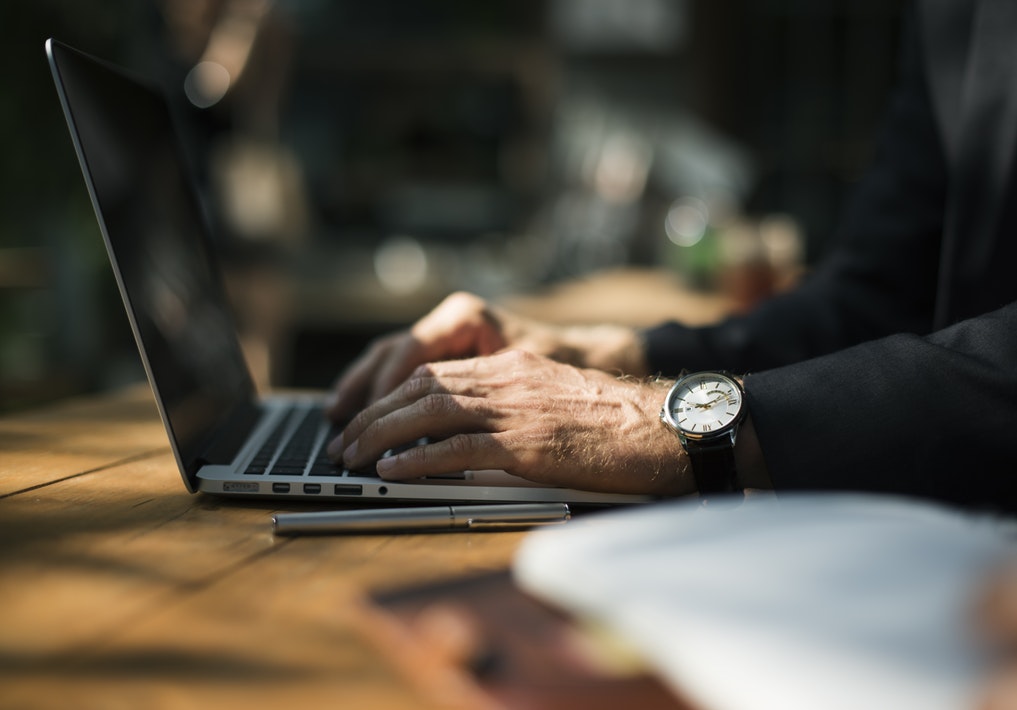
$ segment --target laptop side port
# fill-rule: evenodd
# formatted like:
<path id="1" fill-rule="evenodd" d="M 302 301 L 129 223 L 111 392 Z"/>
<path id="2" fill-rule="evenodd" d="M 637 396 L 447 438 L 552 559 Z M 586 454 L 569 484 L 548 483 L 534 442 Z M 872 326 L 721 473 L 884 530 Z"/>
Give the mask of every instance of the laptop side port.
<path id="1" fill-rule="evenodd" d="M 239 482 L 228 481 L 223 483 L 223 491 L 227 493 L 241 493 L 245 494 L 256 493 L 259 491 L 259 484 L 255 482 L 249 482 L 245 481 Z"/>
<path id="2" fill-rule="evenodd" d="M 306 494 L 320 494 L 321 490 L 321 484 L 315 483 L 308 483 L 303 485 L 303 492 Z"/>
<path id="3" fill-rule="evenodd" d="M 280 494 L 289 493 L 290 489 L 290 484 L 281 482 L 273 482 L 272 487 L 273 493 L 278 493 Z"/>
<path id="4" fill-rule="evenodd" d="M 334 489 L 334 495 L 362 495 L 363 491 L 363 487 L 361 485 L 353 484 L 335 484 Z"/>

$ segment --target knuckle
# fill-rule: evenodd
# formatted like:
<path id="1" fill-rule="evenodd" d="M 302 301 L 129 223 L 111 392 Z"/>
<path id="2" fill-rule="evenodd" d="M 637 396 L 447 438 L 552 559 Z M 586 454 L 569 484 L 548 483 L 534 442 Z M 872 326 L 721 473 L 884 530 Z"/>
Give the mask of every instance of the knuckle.
<path id="1" fill-rule="evenodd" d="M 428 374 L 421 376 L 414 376 L 404 382 L 400 392 L 401 399 L 405 406 L 415 403 L 421 404 L 427 411 L 431 411 L 430 407 L 439 407 L 444 405 L 437 402 L 429 401 L 435 399 L 449 399 L 452 395 L 437 378 Z M 446 401 L 445 407 L 450 406 Z"/>
<path id="2" fill-rule="evenodd" d="M 432 392 L 434 388 L 434 382 L 433 378 L 428 377 L 426 372 L 420 372 L 421 368 L 417 368 L 413 375 L 402 384 L 402 395 L 405 399 L 413 401 L 421 398 Z"/>
<path id="3" fill-rule="evenodd" d="M 431 379 L 432 374 L 432 369 L 430 365 L 425 363 L 415 367 L 410 376 L 406 384 L 416 383 L 415 386 L 421 386 L 420 381 Z"/>
<path id="4" fill-rule="evenodd" d="M 358 437 L 360 433 L 364 431 L 366 423 L 368 422 L 368 410 L 363 410 L 358 413 L 349 421 L 344 429 L 344 437 L 347 441 L 351 441 Z"/>
<path id="5" fill-rule="evenodd" d="M 462 325 L 471 325 L 475 327 L 480 323 L 486 321 L 491 311 L 491 307 L 486 300 L 468 292 L 460 291 L 452 294 L 445 299 L 438 310 L 446 317 L 451 316 Z"/>
<path id="6" fill-rule="evenodd" d="M 511 365 L 524 365 L 532 362 L 538 359 L 538 356 L 526 350 L 520 349 L 510 349 L 499 355 Z"/>
<path id="7" fill-rule="evenodd" d="M 450 452 L 449 439 L 441 442 L 415 447 L 401 454 L 400 457 L 404 463 L 409 465 L 413 468 L 425 472 L 430 472 L 449 467 Z"/>
<path id="8" fill-rule="evenodd" d="M 478 448 L 476 438 L 471 436 L 463 435 L 456 435 L 445 440 L 445 445 L 452 457 L 461 460 L 467 459 L 477 452 Z"/>
<path id="9" fill-rule="evenodd" d="M 483 449 L 476 435 L 458 434 L 438 442 L 424 446 L 418 447 L 409 452 L 413 459 L 414 465 L 424 471 L 440 471 L 470 468 L 476 465 L 481 461 Z"/>
<path id="10" fill-rule="evenodd" d="M 449 295 L 445 300 L 443 304 L 456 310 L 482 310 L 486 305 L 484 300 L 475 295 L 465 291 L 458 291 Z"/>
<path id="11" fill-rule="evenodd" d="M 362 448 L 369 448 L 375 437 L 379 432 L 380 427 L 378 421 L 372 421 L 361 429 L 357 438 Z"/>
<path id="12" fill-rule="evenodd" d="M 347 429 L 347 431 L 355 432 L 356 438 L 365 439 L 369 440 L 380 432 L 384 432 L 384 428 L 381 423 L 384 415 L 372 412 L 370 409 L 358 415 Z"/>
<path id="13" fill-rule="evenodd" d="M 457 408 L 451 397 L 447 395 L 430 393 L 422 397 L 419 401 L 420 410 L 423 415 L 429 417 L 442 417 L 450 414 Z"/>

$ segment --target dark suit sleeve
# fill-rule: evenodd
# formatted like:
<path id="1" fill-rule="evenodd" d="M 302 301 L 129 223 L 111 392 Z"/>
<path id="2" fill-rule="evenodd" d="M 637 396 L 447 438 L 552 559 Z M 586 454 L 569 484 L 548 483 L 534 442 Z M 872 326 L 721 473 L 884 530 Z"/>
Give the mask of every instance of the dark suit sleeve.
<path id="1" fill-rule="evenodd" d="M 750 375 L 746 378 L 747 402 L 776 489 L 881 491 L 917 495 L 963 504 L 1017 510 L 1017 302 L 932 334 L 936 280 L 947 191 L 947 170 L 942 141 L 934 120 L 918 37 L 913 31 L 906 37 L 900 84 L 891 104 L 874 167 L 861 183 L 844 219 L 838 248 L 800 289 L 766 304 L 757 311 L 710 328 L 691 329 L 672 322 L 646 332 L 647 356 L 653 368 L 661 372 L 722 368 Z"/>
<path id="2" fill-rule="evenodd" d="M 673 376 L 682 370 L 723 369 L 741 373 L 777 367 L 832 352 L 855 344 L 900 332 L 927 333 L 931 331 L 946 190 L 946 163 L 922 68 L 921 49 L 917 33 L 911 29 L 905 34 L 900 77 L 876 151 L 875 163 L 858 186 L 842 220 L 834 251 L 802 286 L 791 293 L 769 301 L 750 314 L 707 328 L 689 328 L 677 323 L 668 323 L 645 332 L 646 355 L 653 371 Z"/>
<path id="3" fill-rule="evenodd" d="M 745 378 L 748 405 L 776 489 L 828 489 L 879 491 L 917 495 L 973 506 L 1017 510 L 1017 458 L 1015 444 L 1017 417 L 1017 307 L 1017 303 L 959 324 L 925 337 L 902 334 L 850 348 L 834 354 Z"/>

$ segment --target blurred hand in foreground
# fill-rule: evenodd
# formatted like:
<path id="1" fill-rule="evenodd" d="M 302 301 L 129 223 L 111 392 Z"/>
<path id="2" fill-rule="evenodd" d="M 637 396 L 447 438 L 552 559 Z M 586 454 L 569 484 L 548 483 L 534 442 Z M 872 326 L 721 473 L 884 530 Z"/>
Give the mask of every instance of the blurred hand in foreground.
<path id="1" fill-rule="evenodd" d="M 1017 563 L 1011 563 L 992 579 L 982 600 L 979 610 L 978 620 L 983 636 L 988 642 L 997 660 L 996 668 L 978 710 L 1017 710 Z"/>

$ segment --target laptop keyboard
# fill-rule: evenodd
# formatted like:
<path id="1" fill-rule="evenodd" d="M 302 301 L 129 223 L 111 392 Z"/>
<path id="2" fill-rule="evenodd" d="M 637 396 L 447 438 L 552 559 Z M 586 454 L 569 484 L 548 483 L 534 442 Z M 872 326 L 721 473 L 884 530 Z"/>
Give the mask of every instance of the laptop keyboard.
<path id="1" fill-rule="evenodd" d="M 332 462 L 326 454 L 327 443 L 341 431 L 338 427 L 323 427 L 325 420 L 322 408 L 296 405 L 284 415 L 245 469 L 246 475 L 289 476 L 339 476 L 378 477 L 373 466 L 369 469 L 351 472 Z"/>

